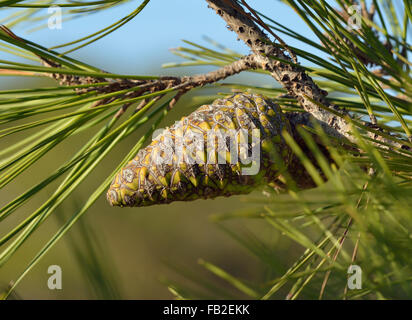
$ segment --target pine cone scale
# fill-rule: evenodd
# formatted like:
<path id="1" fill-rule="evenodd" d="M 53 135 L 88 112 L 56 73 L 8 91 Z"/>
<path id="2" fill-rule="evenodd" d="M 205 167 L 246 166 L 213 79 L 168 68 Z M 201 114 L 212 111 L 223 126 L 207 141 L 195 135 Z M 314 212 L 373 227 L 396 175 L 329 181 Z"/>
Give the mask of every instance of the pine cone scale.
<path id="1" fill-rule="evenodd" d="M 107 198 L 111 205 L 120 206 L 144 206 L 169 203 L 175 201 L 188 201 L 249 193 L 258 186 L 277 176 L 276 164 L 269 151 L 275 150 L 285 161 L 289 161 L 291 154 L 281 135 L 282 129 L 291 130 L 279 106 L 259 95 L 245 93 L 214 101 L 211 105 L 204 105 L 188 116 L 184 117 L 159 135 L 118 173 L 114 179 L 107 194 Z M 247 159 L 257 145 L 260 149 L 257 162 L 261 169 L 254 175 L 243 174 L 243 170 L 251 164 L 244 164 L 242 159 Z M 255 142 L 252 138 L 252 129 L 259 131 L 260 139 Z"/>

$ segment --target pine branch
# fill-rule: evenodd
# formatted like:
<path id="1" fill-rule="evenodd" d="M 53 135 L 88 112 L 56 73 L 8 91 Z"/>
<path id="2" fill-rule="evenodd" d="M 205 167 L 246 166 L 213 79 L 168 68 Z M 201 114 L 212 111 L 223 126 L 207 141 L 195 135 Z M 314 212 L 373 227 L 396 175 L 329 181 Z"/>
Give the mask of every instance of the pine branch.
<path id="1" fill-rule="evenodd" d="M 155 80 L 106 79 L 102 78 L 83 77 L 54 73 L 50 73 L 48 76 L 56 80 L 62 85 L 68 86 L 89 84 L 105 82 L 111 82 L 107 85 L 77 89 L 78 94 L 93 91 L 97 91 L 101 93 L 109 93 L 131 88 L 138 87 L 142 90 L 134 91 L 127 95 L 127 99 L 140 96 L 147 92 L 154 92 L 169 89 L 177 89 L 179 92 L 171 102 L 169 107 L 173 107 L 179 98 L 185 93 L 193 88 L 200 87 L 217 82 L 240 72 L 258 68 L 257 56 L 253 54 L 242 57 L 236 61 L 219 69 L 203 74 L 193 76 L 173 77 L 166 76 Z M 43 58 L 41 58 L 44 65 L 52 68 L 61 67 L 59 64 Z M 122 108 L 123 111 L 118 113 L 118 115 L 122 114 L 126 109 L 128 105 Z"/>
<path id="2" fill-rule="evenodd" d="M 286 52 L 291 50 L 288 48 L 282 49 L 272 43 L 268 36 L 257 26 L 250 14 L 246 13 L 242 7 L 235 1 L 231 0 L 205 0 L 209 5 L 218 15 L 222 17 L 227 24 L 229 29 L 235 32 L 241 40 L 245 42 L 256 56 L 258 62 L 262 69 L 269 71 L 274 79 L 280 83 L 288 92 L 291 96 L 295 97 L 302 107 L 315 118 L 317 119 L 325 132 L 331 136 L 340 139 L 344 137 L 355 144 L 356 140 L 352 133 L 351 121 L 345 119 L 352 119 L 346 110 L 331 103 L 326 99 L 328 92 L 319 88 L 314 81 Z M 369 132 L 366 134 L 371 138 L 386 144 L 394 148 L 410 148 L 386 138 L 378 134 L 378 132 L 373 133 Z M 362 126 L 375 128 L 379 131 L 382 131 L 377 126 L 367 122 L 359 122 Z"/>
<path id="3" fill-rule="evenodd" d="M 120 79 L 106 78 L 87 76 L 79 76 L 54 72 L 45 73 L 45 75 L 55 80 L 62 86 L 74 86 L 87 85 L 108 82 L 106 86 L 89 86 L 86 88 L 75 88 L 76 93 L 81 94 L 93 91 L 103 94 L 110 93 L 132 88 L 139 88 L 139 90 L 133 91 L 123 95 L 123 98 L 133 98 L 141 96 L 148 92 L 156 92 L 168 89 L 174 89 L 179 91 L 169 104 L 170 108 L 174 106 L 181 96 L 188 91 L 194 88 L 217 82 L 231 76 L 250 69 L 257 69 L 259 65 L 256 58 L 257 56 L 252 54 L 243 57 L 236 61 L 217 70 L 208 73 L 193 76 L 173 77 L 161 77 L 155 80 L 140 80 Z M 44 66 L 55 69 L 63 68 L 61 64 L 49 58 L 37 55 Z M 5 26 L 1 25 L 0 29 L 13 39 L 22 42 L 27 42 L 18 36 Z M 127 103 L 120 108 L 116 116 L 121 116 L 131 104 Z M 110 103 L 114 98 L 109 99 L 104 99 L 95 103 L 94 106 Z M 4 72 L 10 72 L 7 68 Z"/>

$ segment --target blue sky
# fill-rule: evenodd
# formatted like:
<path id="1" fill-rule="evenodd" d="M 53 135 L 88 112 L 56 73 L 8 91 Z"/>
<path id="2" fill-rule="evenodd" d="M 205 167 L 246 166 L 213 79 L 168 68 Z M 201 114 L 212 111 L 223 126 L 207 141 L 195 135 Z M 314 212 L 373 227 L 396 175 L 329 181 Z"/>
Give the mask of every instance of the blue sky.
<path id="1" fill-rule="evenodd" d="M 151 0 L 144 10 L 132 21 L 108 36 L 70 55 L 74 57 L 111 72 L 115 72 L 131 74 L 164 73 L 170 73 L 174 71 L 159 69 L 162 63 L 180 60 L 168 50 L 181 45 L 183 38 L 197 43 L 209 45 L 202 37 L 207 36 L 243 54 L 249 52 L 244 44 L 236 40 L 236 35 L 225 28 L 225 22 L 208 8 L 205 0 Z M 33 26 L 27 23 L 16 26 L 12 30 L 23 37 L 48 47 L 74 40 L 99 30 L 122 18 L 142 3 L 135 0 L 111 9 L 85 17 L 69 21 L 64 21 L 61 30 L 56 29 L 52 30 L 45 29 L 31 33 L 25 32 Z M 278 0 L 248 0 L 249 4 L 279 22 L 307 36 L 312 36 L 309 30 L 294 12 Z M 47 9 L 42 9 L 39 15 L 47 15 Z M 5 16 L 6 12 L 0 12 L 0 18 Z M 297 44 L 289 39 L 288 43 L 292 45 Z M 63 19 L 65 16 L 65 10 L 63 10 Z"/>

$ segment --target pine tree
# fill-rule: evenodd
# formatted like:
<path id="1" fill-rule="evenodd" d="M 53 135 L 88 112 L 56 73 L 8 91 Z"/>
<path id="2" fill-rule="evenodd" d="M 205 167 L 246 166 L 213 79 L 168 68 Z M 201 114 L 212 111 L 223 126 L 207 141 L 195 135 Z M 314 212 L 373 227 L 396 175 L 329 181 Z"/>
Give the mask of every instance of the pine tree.
<path id="1" fill-rule="evenodd" d="M 70 57 L 70 53 L 112 33 L 139 14 L 151 1 L 145 0 L 124 18 L 104 29 L 72 42 L 49 49 L 13 33 L 13 26 L 52 4 L 72 8 L 73 17 L 101 11 L 128 1 L 63 2 L 50 3 L 11 0 L 1 3 L 2 8 L 18 8 L 17 14 L 11 14 L 0 31 L 1 49 L 26 61 L 1 60 L 1 75 L 51 77 L 57 86 L 1 91 L 0 138 L 5 141 L 17 133 L 34 131 L 0 151 L 0 189 L 12 185 L 18 176 L 30 170 L 55 147 L 81 133 L 89 135 L 88 141 L 62 165 L 0 208 L 0 222 L 9 227 L 0 237 L 0 269 L 9 260 L 44 222 L 57 210 L 120 142 L 146 124 L 151 125 L 120 163 L 113 164 L 111 171 L 88 198 L 48 241 L 5 294 L 5 299 L 35 265 L 108 190 L 108 200 L 112 205 L 131 206 L 153 205 L 246 193 L 266 186 L 259 199 L 246 198 L 257 203 L 256 209 L 230 213 L 214 217 L 219 223 L 226 219 L 259 219 L 307 249 L 280 277 L 266 279 L 263 283 L 247 283 L 209 262 L 201 261 L 201 265 L 236 289 L 241 297 L 268 299 L 273 298 L 314 298 L 412 298 L 412 221 L 411 217 L 412 137 L 411 131 L 412 97 L 409 54 L 412 48 L 409 41 L 412 15 L 410 1 L 372 0 L 339 0 L 335 1 L 285 0 L 275 4 L 290 6 L 318 39 L 313 41 L 251 7 L 246 0 L 199 0 L 199 5 L 207 5 L 226 22 L 228 27 L 251 51 L 244 57 L 230 50 L 206 48 L 187 41 L 188 47 L 176 48 L 175 53 L 189 61 L 181 64 L 219 66 L 215 71 L 194 76 L 143 76 L 110 73 Z M 231 163 L 228 156 L 223 164 L 176 164 L 161 166 L 153 162 L 160 146 L 167 147 L 166 138 L 175 138 L 180 126 L 198 130 L 204 138 L 208 129 L 258 129 L 260 136 L 260 173 L 255 176 L 243 176 L 241 161 Z M 151 141 L 152 134 L 183 96 L 203 86 L 220 89 L 225 96 L 207 96 L 204 105 Z M 221 225 L 226 232 L 255 255 L 270 272 L 276 260 L 259 239 L 235 233 Z M 279 87 L 263 87 L 219 82 L 241 72 L 253 72 L 266 75 L 268 83 Z M 361 264 L 363 273 L 362 290 L 347 290 L 347 267 Z M 20 208 L 34 199 L 51 184 L 55 188 L 38 208 L 31 207 L 24 217 L 12 219 Z M 178 298 L 199 298 L 196 293 L 181 289 L 177 283 L 169 282 L 169 290 Z M 322 52 L 323 56 L 290 45 L 282 39 L 285 35 Z M 115 298 L 111 279 L 104 291 Z M 246 154 L 254 147 L 248 136 L 246 146 Z M 195 155 L 207 160 L 206 150 Z M 230 149 L 226 145 L 223 150 L 225 156 Z M 61 48 L 71 48 L 62 54 Z"/>

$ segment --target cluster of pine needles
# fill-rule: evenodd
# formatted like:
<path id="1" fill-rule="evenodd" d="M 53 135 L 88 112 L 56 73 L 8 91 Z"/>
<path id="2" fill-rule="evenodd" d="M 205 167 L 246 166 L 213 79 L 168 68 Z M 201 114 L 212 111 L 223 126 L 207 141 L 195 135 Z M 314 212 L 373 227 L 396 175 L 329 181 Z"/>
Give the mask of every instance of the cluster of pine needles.
<path id="1" fill-rule="evenodd" d="M 369 121 L 372 126 L 361 126 L 353 120 L 353 134 L 358 142 L 348 149 L 315 126 L 299 128 L 299 132 L 312 156 L 308 156 L 291 137 L 287 142 L 317 185 L 314 189 L 301 191 L 295 188 L 292 180 L 288 193 L 279 195 L 267 190 L 259 197 L 246 195 L 245 200 L 255 204 L 253 209 L 216 215 L 210 217 L 220 228 L 258 259 L 264 271 L 259 283 L 241 279 L 211 262 L 198 260 L 202 267 L 216 277 L 217 282 L 203 280 L 203 276 L 177 268 L 178 272 L 194 283 L 195 287 L 187 287 L 172 280 L 164 280 L 170 291 L 177 299 L 214 298 L 291 299 L 303 298 L 356 299 L 412 299 L 412 145 L 410 141 L 412 120 L 412 86 L 409 57 L 412 49 L 410 38 L 412 14 L 410 2 L 385 0 L 360 1 L 336 0 L 334 6 L 324 0 L 283 0 L 272 5 L 287 5 L 304 21 L 315 37 L 310 39 L 261 12 L 254 11 L 265 28 L 297 44 L 287 46 L 296 56 L 305 70 L 321 88 L 329 92 L 328 101 L 349 111 L 353 118 Z M 94 14 L 129 1 L 115 0 L 84 2 L 36 1 L 8 0 L 1 3 L 2 10 L 9 10 L 10 15 L 1 22 L 7 26 L 0 30 L 0 48 L 9 59 L 0 61 L 0 76 L 41 77 L 53 75 L 56 80 L 72 79 L 72 83 L 47 87 L 0 91 L 0 140 L 13 142 L 0 150 L 0 189 L 7 190 L 21 174 L 28 174 L 36 162 L 49 161 L 46 156 L 58 145 L 68 143 L 79 136 L 87 136 L 85 144 L 45 177 L 34 183 L 11 200 L 3 190 L 0 211 L 0 268 L 7 264 L 48 218 L 56 213 L 61 205 L 73 198 L 73 194 L 109 154 L 116 152 L 119 142 L 143 127 L 149 127 L 121 162 L 108 168 L 109 174 L 96 183 L 94 190 L 69 218 L 60 220 L 60 227 L 35 254 L 3 295 L 6 299 L 30 271 L 104 194 L 115 174 L 149 141 L 152 133 L 166 117 L 173 101 L 182 95 L 180 86 L 171 86 L 137 95 L 139 84 L 162 80 L 156 76 L 141 76 L 109 73 L 70 57 L 68 53 L 81 48 L 114 31 L 137 16 L 150 1 L 140 1 L 138 7 L 120 20 L 83 38 L 50 49 L 14 35 L 10 30 L 18 24 L 28 25 L 32 30 L 41 27 L 41 8 L 58 5 L 68 12 L 69 19 Z M 225 82 L 208 85 L 208 91 L 199 90 L 186 101 L 191 109 L 214 100 L 219 94 L 213 95 L 209 89 L 225 94 L 234 91 L 246 91 L 263 94 L 279 104 L 287 112 L 304 112 L 299 103 L 282 88 L 276 87 L 267 71 L 258 69 L 246 71 L 267 76 L 267 86 Z M 164 67 L 205 66 L 223 67 L 241 59 L 241 55 L 210 39 L 209 48 L 185 40 L 185 45 L 172 51 L 185 61 Z M 256 220 L 297 244 L 303 253 L 291 264 L 286 264 L 270 242 L 256 234 L 230 229 L 231 219 Z M 119 298 L 113 279 L 94 259 L 89 259 L 90 264 L 85 267 L 101 298 Z M 362 267 L 362 289 L 351 290 L 347 288 L 348 268 L 351 264 Z M 350 30 L 344 13 L 355 3 L 361 8 L 360 29 Z M 367 131 L 406 147 L 397 149 L 390 145 L 372 140 Z M 314 139 L 314 135 L 326 146 L 334 162 L 326 159 Z M 84 250 L 94 251 L 74 244 L 76 255 L 84 262 Z M 101 90 L 110 87 L 116 82 L 125 86 L 117 90 Z M 46 196 L 39 208 L 30 204 Z M 64 54 L 55 50 L 65 48 Z M 88 82 L 77 79 L 95 79 Z"/>

